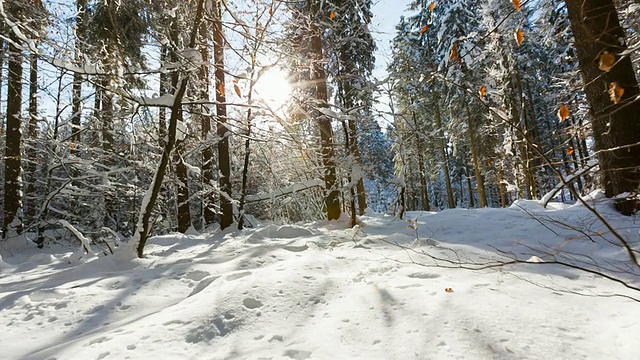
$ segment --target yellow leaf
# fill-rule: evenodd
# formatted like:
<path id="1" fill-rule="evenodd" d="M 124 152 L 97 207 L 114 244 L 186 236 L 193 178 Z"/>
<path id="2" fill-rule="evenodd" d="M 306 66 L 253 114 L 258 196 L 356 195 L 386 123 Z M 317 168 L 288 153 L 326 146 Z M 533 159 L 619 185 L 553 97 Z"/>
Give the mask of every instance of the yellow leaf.
<path id="1" fill-rule="evenodd" d="M 332 20 L 335 18 L 335 12 L 333 11 L 332 10 L 329 17 L 331 21 Z"/>
<path id="2" fill-rule="evenodd" d="M 428 30 L 430 28 L 428 27 L 430 26 L 426 25 L 422 27 L 420 31 L 420 34 L 422 34 Z"/>
<path id="3" fill-rule="evenodd" d="M 450 55 L 449 59 L 454 61 L 457 62 L 458 60 L 457 45 L 457 41 L 453 43 L 450 53 Z"/>
<path id="4" fill-rule="evenodd" d="M 484 98 L 486 94 L 486 85 L 483 85 L 479 90 L 479 92 L 478 90 L 481 99 L 485 99 Z"/>
<path id="5" fill-rule="evenodd" d="M 569 115 L 569 110 L 565 105 L 561 105 L 559 108 L 557 115 L 559 119 L 560 122 L 562 122 L 566 120 Z"/>
<path id="6" fill-rule="evenodd" d="M 624 93 L 624 88 L 620 87 L 617 82 L 611 82 L 609 86 L 609 90 L 608 90 L 610 98 L 614 104 L 617 104 L 621 99 Z"/>
<path id="7" fill-rule="evenodd" d="M 607 51 L 603 51 L 603 52 L 600 57 L 599 62 L 599 69 L 606 72 L 609 72 L 612 67 L 614 66 L 616 59 L 615 60 L 615 55 Z"/>
<path id="8" fill-rule="evenodd" d="M 517 11 L 520 11 L 521 1 L 519 0 L 512 0 L 512 2 L 514 6 Z"/>
<path id="9" fill-rule="evenodd" d="M 514 34 L 516 42 L 518 42 L 517 43 L 519 47 L 522 43 L 524 39 L 524 34 L 523 30 L 519 29 L 517 29 Z"/>
<path id="10" fill-rule="evenodd" d="M 433 11 L 435 7 L 435 2 L 431 2 L 428 8 L 428 10 Z"/>

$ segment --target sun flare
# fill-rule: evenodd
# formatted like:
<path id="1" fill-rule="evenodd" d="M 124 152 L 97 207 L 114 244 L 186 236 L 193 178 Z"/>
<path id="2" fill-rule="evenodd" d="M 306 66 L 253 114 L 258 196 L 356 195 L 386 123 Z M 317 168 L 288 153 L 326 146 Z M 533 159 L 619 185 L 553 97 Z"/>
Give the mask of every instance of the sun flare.
<path id="1" fill-rule="evenodd" d="M 256 84 L 256 90 L 257 98 L 264 100 L 265 103 L 275 111 L 280 111 L 284 110 L 291 97 L 291 85 L 288 81 L 287 77 L 288 75 L 286 70 L 277 67 L 273 67 L 266 71 L 259 79 Z"/>

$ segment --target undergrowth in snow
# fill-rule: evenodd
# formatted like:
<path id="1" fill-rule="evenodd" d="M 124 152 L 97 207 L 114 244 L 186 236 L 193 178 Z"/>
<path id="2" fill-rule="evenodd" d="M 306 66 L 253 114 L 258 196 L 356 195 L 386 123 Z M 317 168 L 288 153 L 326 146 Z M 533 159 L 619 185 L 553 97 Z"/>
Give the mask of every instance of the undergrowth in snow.
<path id="1" fill-rule="evenodd" d="M 551 203 L 546 210 L 536 201 L 518 201 L 508 209 L 453 209 L 437 213 L 409 212 L 410 221 L 370 213 L 354 231 L 344 222 L 323 222 L 282 226 L 266 225 L 243 231 L 188 235 L 174 234 L 150 238 L 145 259 L 93 255 L 81 263 L 69 262 L 76 250 L 54 246 L 40 251 L 23 239 L 4 246 L 0 263 L 0 347 L 3 359 L 577 359 L 640 359 L 640 302 L 640 293 L 596 274 L 545 263 L 557 258 L 614 276 L 633 286 L 640 286 L 640 273 L 602 225 L 585 208 Z M 638 218 L 618 216 L 607 201 L 595 195 L 590 201 L 638 251 L 640 238 Z M 514 257 L 531 263 L 482 268 L 486 265 L 511 261 Z"/>

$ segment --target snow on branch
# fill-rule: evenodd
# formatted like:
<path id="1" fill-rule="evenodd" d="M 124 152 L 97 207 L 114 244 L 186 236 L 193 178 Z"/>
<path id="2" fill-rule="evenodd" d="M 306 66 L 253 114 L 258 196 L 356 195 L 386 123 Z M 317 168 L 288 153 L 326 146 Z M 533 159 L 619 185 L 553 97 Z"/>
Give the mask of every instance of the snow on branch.
<path id="1" fill-rule="evenodd" d="M 246 198 L 246 202 L 255 202 L 274 199 L 280 197 L 300 191 L 309 189 L 311 188 L 324 186 L 324 181 L 319 179 L 314 179 L 299 183 L 293 184 L 284 188 L 276 190 L 272 192 L 253 195 L 248 195 Z"/>

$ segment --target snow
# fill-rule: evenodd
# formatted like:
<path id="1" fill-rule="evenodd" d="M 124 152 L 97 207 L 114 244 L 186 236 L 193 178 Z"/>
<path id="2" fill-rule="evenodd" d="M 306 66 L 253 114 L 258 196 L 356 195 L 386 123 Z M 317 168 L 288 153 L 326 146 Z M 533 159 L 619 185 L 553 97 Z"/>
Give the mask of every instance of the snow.
<path id="1" fill-rule="evenodd" d="M 597 265 L 626 270 L 614 275 L 637 287 L 640 279 L 640 269 L 631 267 L 623 250 L 613 244 L 605 228 L 582 206 L 552 203 L 545 209 L 536 201 L 520 201 L 506 209 L 454 209 L 438 212 L 408 212 L 410 222 L 372 213 L 359 219 L 359 229 L 349 229 L 344 221 L 285 225 L 267 224 L 251 229 L 189 235 L 173 234 L 149 238 L 145 259 L 112 256 L 91 258 L 77 265 L 64 260 L 77 249 L 53 245 L 41 251 L 33 247 L 12 246 L 12 253 L 0 247 L 0 343 L 3 359 L 432 359 L 640 359 L 640 303 L 624 296 L 640 299 L 640 293 L 594 274 L 547 263 L 564 253 L 589 255 L 582 265 L 592 269 Z M 640 225 L 636 218 L 617 215 L 611 205 L 594 193 L 602 215 L 638 247 Z M 481 266 L 509 260 L 512 253 L 526 263 L 487 268 Z M 591 239 L 563 224 L 603 235 Z"/>

